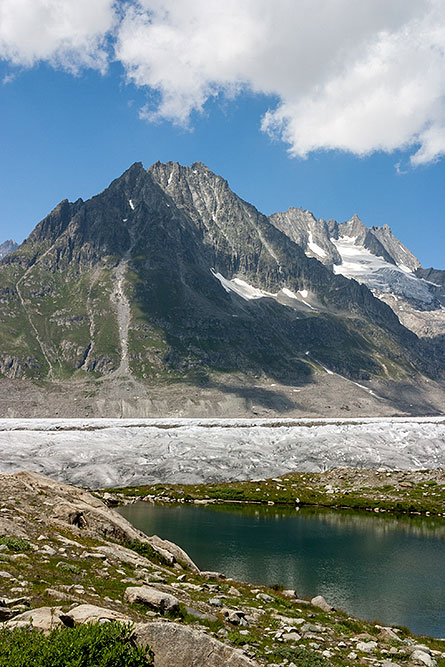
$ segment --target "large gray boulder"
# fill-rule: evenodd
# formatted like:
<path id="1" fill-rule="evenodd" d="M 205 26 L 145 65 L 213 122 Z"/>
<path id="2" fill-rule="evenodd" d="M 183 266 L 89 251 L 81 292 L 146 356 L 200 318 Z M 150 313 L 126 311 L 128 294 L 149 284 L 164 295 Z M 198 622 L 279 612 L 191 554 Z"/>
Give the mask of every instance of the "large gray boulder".
<path id="1" fill-rule="evenodd" d="M 333 611 L 334 608 L 327 602 L 323 596 L 319 595 L 311 599 L 311 604 L 317 607 L 326 612 Z"/>
<path id="2" fill-rule="evenodd" d="M 154 665 L 157 667 L 259 667 L 257 663 L 249 659 L 239 650 L 220 642 L 201 631 L 174 623 L 158 621 L 144 624 L 139 624 L 135 627 L 134 634 L 137 645 L 148 645 L 153 649 L 155 656 Z"/>
<path id="3" fill-rule="evenodd" d="M 55 628 L 63 625 L 61 618 L 61 607 L 39 607 L 41 608 L 32 609 L 16 616 L 5 624 L 8 628 L 28 627 L 32 625 L 32 627 L 45 632 L 49 632 Z"/>
<path id="4" fill-rule="evenodd" d="M 68 626 L 78 625 L 88 623 L 92 623 L 106 620 L 109 621 L 132 622 L 128 616 L 107 608 L 99 607 L 95 605 L 87 604 L 82 604 L 75 607 L 61 616 L 61 620 Z"/>
<path id="5" fill-rule="evenodd" d="M 134 587 L 129 587 L 125 590 L 124 597 L 125 600 L 132 603 L 138 602 L 146 605 L 153 609 L 162 613 L 177 613 L 179 610 L 179 603 L 177 598 L 169 593 L 163 592 L 148 586 L 136 586 Z"/>
<path id="6" fill-rule="evenodd" d="M 425 667 L 437 667 L 437 661 L 427 652 L 423 650 L 417 648 L 411 655 L 411 661 L 427 666 Z"/>

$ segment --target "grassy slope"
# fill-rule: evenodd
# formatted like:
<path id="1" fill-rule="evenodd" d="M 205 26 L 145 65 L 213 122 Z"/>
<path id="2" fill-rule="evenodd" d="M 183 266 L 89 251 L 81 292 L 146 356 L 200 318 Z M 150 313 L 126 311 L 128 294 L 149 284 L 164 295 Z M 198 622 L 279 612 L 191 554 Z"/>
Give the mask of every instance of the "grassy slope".
<path id="1" fill-rule="evenodd" d="M 344 469 L 327 473 L 289 473 L 276 478 L 266 480 L 192 485 L 168 485 L 162 484 L 121 488 L 113 490 L 126 496 L 141 497 L 150 496 L 160 500 L 175 500 L 179 501 L 210 500 L 265 503 L 308 506 L 335 507 L 400 512 L 428 513 L 432 515 L 445 516 L 445 475 L 442 471 L 406 472 L 348 471 Z"/>

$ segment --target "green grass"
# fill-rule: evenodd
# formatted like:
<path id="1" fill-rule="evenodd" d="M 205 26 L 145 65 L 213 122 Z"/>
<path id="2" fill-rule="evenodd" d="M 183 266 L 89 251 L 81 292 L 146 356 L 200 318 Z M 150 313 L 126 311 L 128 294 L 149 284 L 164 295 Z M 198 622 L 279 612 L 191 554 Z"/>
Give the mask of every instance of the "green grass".
<path id="1" fill-rule="evenodd" d="M 379 509 L 389 512 L 416 513 L 436 515 L 445 512 L 445 486 L 428 480 L 414 485 L 410 488 L 401 487 L 397 488 L 392 483 L 376 487 L 364 487 L 359 490 L 352 490 L 346 485 L 334 493 L 326 493 L 321 473 L 288 473 L 279 478 L 254 482 L 250 481 L 208 484 L 180 485 L 168 485 L 162 484 L 120 488 L 115 489 L 116 493 L 136 497 L 155 496 L 158 500 L 166 499 L 190 502 L 197 500 L 207 500 L 232 502 L 289 505 L 348 508 L 355 509 Z"/>
<path id="2" fill-rule="evenodd" d="M 286 659 L 290 662 L 294 662 L 299 667 L 327 667 L 332 664 L 329 660 L 318 654 L 315 651 L 301 647 L 297 647 L 285 645 L 276 645 L 269 657 L 274 661 L 282 661 Z"/>
<path id="3" fill-rule="evenodd" d="M 135 646 L 131 638 L 131 627 L 120 623 L 112 622 L 104 624 L 88 624 L 72 628 L 55 629 L 48 635 L 26 628 L 0 629 L 0 667 L 150 667 L 153 663 L 153 653 L 148 649 Z"/>
<path id="4" fill-rule="evenodd" d="M 162 565 L 168 565 L 167 559 L 165 558 L 149 544 L 142 542 L 136 539 L 135 540 L 129 541 L 125 543 L 126 547 L 134 551 L 140 555 L 145 557 L 152 561 Z"/>

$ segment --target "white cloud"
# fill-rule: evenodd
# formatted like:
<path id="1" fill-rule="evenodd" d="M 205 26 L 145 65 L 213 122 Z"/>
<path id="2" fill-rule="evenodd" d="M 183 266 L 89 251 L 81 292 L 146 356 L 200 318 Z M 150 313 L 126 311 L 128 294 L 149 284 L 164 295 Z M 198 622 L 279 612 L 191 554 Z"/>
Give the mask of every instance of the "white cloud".
<path id="1" fill-rule="evenodd" d="M 76 72 L 83 67 L 91 67 L 104 71 L 107 64 L 107 54 L 105 48 L 106 37 L 116 21 L 113 0 L 0 0 L 0 58 L 7 60 L 14 65 L 30 67 L 42 61 Z"/>
<path id="2" fill-rule="evenodd" d="M 413 166 L 430 162 L 445 154 L 445 2 L 441 0 L 223 0 L 35 0 L 0 0 L 0 57 L 17 65 L 32 66 L 42 60 L 75 72 L 86 66 L 104 70 L 108 61 L 107 44 L 114 43 L 115 58 L 122 63 L 129 81 L 155 95 L 156 103 L 147 104 L 142 113 L 148 120 L 164 119 L 187 126 L 192 112 L 202 110 L 208 99 L 221 94 L 230 99 L 246 90 L 272 96 L 277 103 L 263 115 L 261 129 L 287 143 L 291 154 L 303 157 L 316 150 L 339 149 L 363 156 L 377 150 L 410 149 Z"/>
<path id="3" fill-rule="evenodd" d="M 129 81 L 158 91 L 160 98 L 157 106 L 143 109 L 148 119 L 163 118 L 186 125 L 193 110 L 201 111 L 208 98 L 221 93 L 231 96 L 245 90 L 277 96 L 278 105 L 263 116 L 262 129 L 288 143 L 291 154 L 303 157 L 318 149 L 339 149 L 362 155 L 378 150 L 388 151 L 415 146 L 412 163 L 419 164 L 433 160 L 445 152 L 445 3 L 440 0 L 285 0 L 160 0 L 138 0 L 127 11 L 118 31 L 116 54 L 126 69 Z"/>

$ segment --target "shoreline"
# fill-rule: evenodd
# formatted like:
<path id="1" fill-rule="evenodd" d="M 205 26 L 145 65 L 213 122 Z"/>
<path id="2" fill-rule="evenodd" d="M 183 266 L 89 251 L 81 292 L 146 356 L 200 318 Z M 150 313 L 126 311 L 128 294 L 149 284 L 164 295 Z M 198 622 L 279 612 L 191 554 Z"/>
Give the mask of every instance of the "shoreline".
<path id="1" fill-rule="evenodd" d="M 358 510 L 381 514 L 386 513 L 445 518 L 445 470 L 409 471 L 370 470 L 346 468 L 337 468 L 323 473 L 286 473 L 280 476 L 261 480 L 203 484 L 161 484 L 130 486 L 101 489 L 95 493 L 108 504 L 117 505 L 142 500 L 159 503 L 221 504 L 226 503 L 268 505 L 291 507 L 310 507 L 323 509 Z"/>
<path id="2" fill-rule="evenodd" d="M 359 619 L 333 607 L 319 595 L 309 600 L 301 598 L 296 591 L 238 581 L 215 572 L 201 571 L 178 545 L 155 536 L 148 537 L 88 492 L 31 472 L 22 472 L 0 476 L 0 502 L 2 509 L 0 532 L 0 555 L 4 584 L 1 627 L 20 628 L 21 623 L 46 631 L 55 623 L 66 633 L 73 624 L 118 618 L 135 625 L 147 637 L 156 655 L 167 664 L 186 642 L 193 642 L 192 656 L 203 656 L 198 665 L 206 666 L 209 649 L 225 657 L 220 663 L 243 667 L 261 667 L 294 663 L 327 667 L 361 664 L 377 667 L 426 665 L 443 667 L 445 656 L 445 639 L 415 634 L 404 627 Z M 169 603 L 171 611 L 162 606 Z"/>

